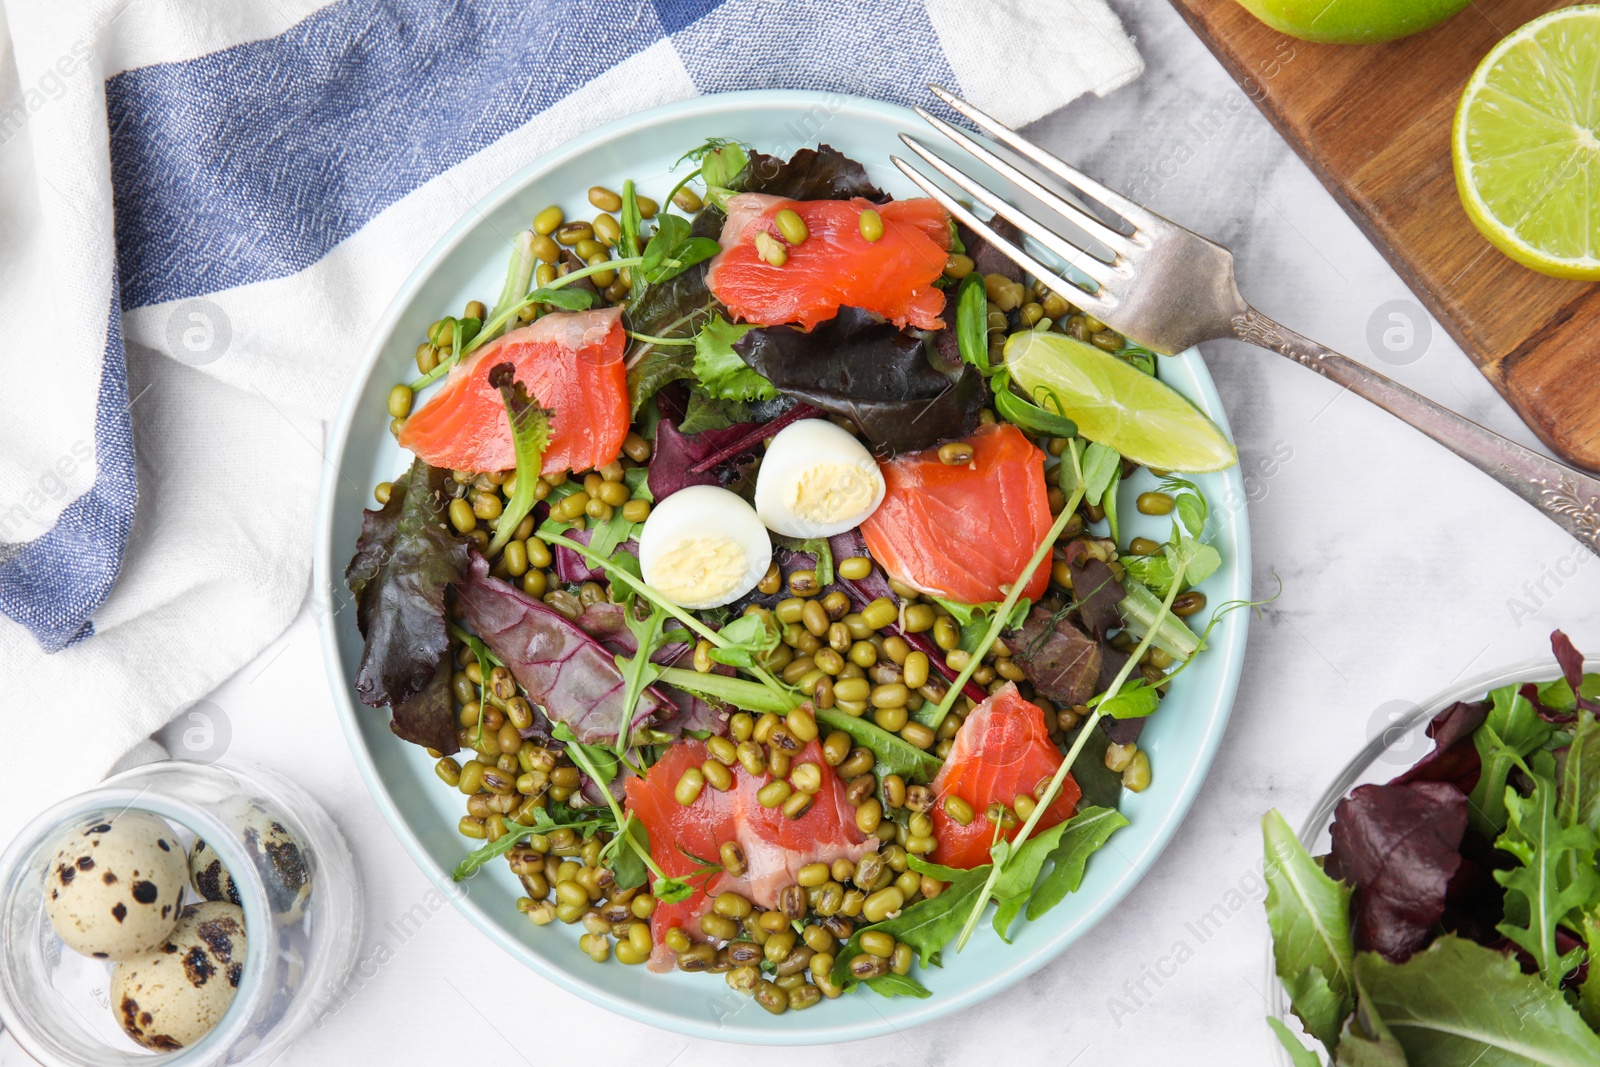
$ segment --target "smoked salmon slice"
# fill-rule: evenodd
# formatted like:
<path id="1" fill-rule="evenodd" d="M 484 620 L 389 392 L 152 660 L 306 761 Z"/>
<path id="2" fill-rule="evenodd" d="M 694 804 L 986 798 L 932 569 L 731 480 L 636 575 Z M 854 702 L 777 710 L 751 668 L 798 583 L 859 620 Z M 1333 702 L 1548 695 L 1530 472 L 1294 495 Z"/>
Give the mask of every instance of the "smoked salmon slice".
<path id="1" fill-rule="evenodd" d="M 763 808 L 755 794 L 772 776 L 750 776 L 738 763 L 730 768 L 734 781 L 729 791 L 717 791 L 707 783 L 693 805 L 679 805 L 673 792 L 683 773 L 711 758 L 704 742 L 687 738 L 672 745 L 643 777 L 627 780 L 627 807 L 649 833 L 651 856 L 667 876 L 691 879 L 697 890 L 684 901 L 659 904 L 651 920 L 658 947 L 671 927 L 681 927 L 692 939 L 703 940 L 698 921 L 718 892 L 735 891 L 763 907 L 774 907 L 781 888 L 794 883 L 801 866 L 846 857 L 855 862 L 875 843 L 859 831 L 842 782 L 824 760 L 819 742 L 812 741 L 793 757 L 792 768 L 807 762 L 817 764 L 823 783 L 809 810 L 798 819 L 787 818 L 779 808 Z M 736 841 L 744 852 L 747 870 L 739 878 L 721 870 L 706 871 L 705 862 L 718 865 L 721 844 Z"/>
<path id="2" fill-rule="evenodd" d="M 934 330 L 943 327 L 944 293 L 931 284 L 943 274 L 950 245 L 949 215 L 933 199 L 919 198 L 878 205 L 864 199 L 795 201 L 763 194 L 732 195 L 721 237 L 722 252 L 713 259 L 706 278 L 709 288 L 736 318 L 764 326 L 797 323 L 807 329 L 834 317 L 842 305 L 871 311 L 903 327 Z M 773 217 L 785 207 L 799 214 L 809 233 L 800 244 L 790 244 L 783 239 Z M 755 247 L 756 234 L 764 232 L 777 241 L 787 257 L 780 267 L 770 264 Z M 869 209 L 881 216 L 883 233 L 877 241 L 868 241 L 860 231 L 861 215 Z"/>
<path id="3" fill-rule="evenodd" d="M 1042 781 L 1056 774 L 1064 756 L 1050 739 L 1041 708 L 1023 699 L 1014 684 L 1009 683 L 974 709 L 965 719 L 949 755 L 932 784 L 938 802 L 931 811 L 937 845 L 930 858 L 936 863 L 959 869 L 970 869 L 991 862 L 990 848 L 997 838 L 995 825 L 984 814 L 989 805 L 998 801 L 1012 808 L 1018 795 L 1026 793 L 1036 797 Z M 1069 772 L 1058 795 L 1036 824 L 1035 834 L 1070 819 L 1082 792 Z M 944 798 L 954 795 L 969 803 L 976 816 L 964 827 L 945 812 Z M 1017 826 L 1004 833 L 1010 841 L 1022 827 L 1020 818 Z"/>
<path id="4" fill-rule="evenodd" d="M 494 472 L 515 468 L 516 458 L 508 420 L 500 393 L 488 383 L 489 369 L 508 360 L 516 367 L 516 378 L 542 406 L 554 410 L 551 439 L 543 457 L 542 473 L 588 470 L 616 460 L 629 428 L 629 410 L 623 354 L 626 338 L 619 307 L 579 312 L 554 312 L 490 342 L 451 369 L 439 392 L 405 421 L 398 436 L 399 443 L 432 466 L 465 471 Z"/>
<path id="5" fill-rule="evenodd" d="M 975 449 L 972 462 L 959 466 L 944 465 L 935 447 L 879 463 L 887 486 L 883 502 L 861 527 L 869 551 L 892 577 L 925 593 L 972 605 L 1003 600 L 1005 587 L 1016 581 L 1052 524 L 1044 476 L 1044 453 L 1008 422 L 982 427 L 965 440 Z M 1038 600 L 1048 585 L 1050 562 L 1048 555 L 1025 586 L 1024 595 Z"/>

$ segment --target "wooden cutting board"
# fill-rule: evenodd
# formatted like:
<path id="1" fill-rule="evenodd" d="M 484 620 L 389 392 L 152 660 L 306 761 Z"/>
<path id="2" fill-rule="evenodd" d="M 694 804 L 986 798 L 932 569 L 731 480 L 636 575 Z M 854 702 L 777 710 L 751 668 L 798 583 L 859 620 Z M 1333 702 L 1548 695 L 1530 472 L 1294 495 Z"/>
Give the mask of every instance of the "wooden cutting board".
<path id="1" fill-rule="evenodd" d="M 1460 207 L 1451 163 L 1450 131 L 1459 96 L 1482 58 L 1505 34 L 1535 17 L 1569 4 L 1547 0 L 1474 0 L 1462 13 L 1430 31 L 1398 42 L 1366 46 L 1318 45 L 1286 37 L 1260 22 L 1234 0 L 1172 0 L 1173 4 L 1379 248 L 1401 276 L 1538 436 L 1560 455 L 1588 469 L 1600 470 L 1600 284 L 1555 280 L 1517 265 L 1482 238 Z"/>

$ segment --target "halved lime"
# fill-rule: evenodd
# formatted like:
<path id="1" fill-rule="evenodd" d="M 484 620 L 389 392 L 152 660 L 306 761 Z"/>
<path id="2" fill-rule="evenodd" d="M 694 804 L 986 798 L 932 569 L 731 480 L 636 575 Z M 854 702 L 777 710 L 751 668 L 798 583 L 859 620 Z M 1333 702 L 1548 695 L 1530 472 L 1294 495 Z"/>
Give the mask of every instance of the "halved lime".
<path id="1" fill-rule="evenodd" d="M 1561 9 L 1529 22 L 1505 38 L 1489 52 L 1469 82 L 1457 110 L 1453 131 L 1453 155 L 1458 192 L 1468 216 L 1489 241 L 1521 264 L 1550 275 L 1579 280 L 1600 280 L 1600 4 Z"/>
<path id="2" fill-rule="evenodd" d="M 1114 449 L 1126 457 L 1159 471 L 1202 472 L 1224 469 L 1237 462 L 1237 451 L 1218 427 L 1184 397 L 1165 384 L 1101 349 L 1061 334 L 1027 331 L 1011 335 L 1004 347 L 1005 364 L 1022 392 L 1049 410 L 1056 410 L 1077 423 L 1081 436 Z"/>
<path id="3" fill-rule="evenodd" d="M 1313 42 L 1351 44 L 1389 41 L 1425 30 L 1457 13 L 1466 6 L 1469 0 L 1238 0 L 1243 5 L 1264 22 L 1282 32 Z"/>

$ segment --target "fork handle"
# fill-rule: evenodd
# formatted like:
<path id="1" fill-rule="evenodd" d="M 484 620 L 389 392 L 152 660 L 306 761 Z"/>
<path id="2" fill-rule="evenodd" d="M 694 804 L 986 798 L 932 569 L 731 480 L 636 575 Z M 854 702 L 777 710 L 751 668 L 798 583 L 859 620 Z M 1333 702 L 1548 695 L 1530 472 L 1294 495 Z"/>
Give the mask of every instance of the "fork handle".
<path id="1" fill-rule="evenodd" d="M 1372 370 L 1280 324 L 1250 307 L 1230 320 L 1236 339 L 1279 353 L 1358 394 L 1422 432 L 1484 472 L 1542 512 L 1591 551 L 1600 556 L 1600 480 L 1548 458 L 1511 441 Z"/>

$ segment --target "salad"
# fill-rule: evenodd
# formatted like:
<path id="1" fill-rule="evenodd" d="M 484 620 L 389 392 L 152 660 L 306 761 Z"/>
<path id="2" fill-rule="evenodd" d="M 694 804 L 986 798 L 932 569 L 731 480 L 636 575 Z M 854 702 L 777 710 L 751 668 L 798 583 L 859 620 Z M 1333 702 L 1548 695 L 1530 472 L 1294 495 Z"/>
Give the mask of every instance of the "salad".
<path id="1" fill-rule="evenodd" d="M 355 684 L 364 703 L 389 710 L 395 735 L 429 750 L 443 785 L 463 795 L 461 880 L 488 864 L 508 865 L 531 923 L 582 925 L 579 947 L 595 960 L 716 974 L 775 1014 L 864 988 L 881 995 L 928 996 L 915 968 L 953 959 L 995 901 L 994 931 L 1004 939 L 1078 888 L 1091 855 L 1126 821 L 1116 808 L 1158 771 L 1138 742 L 1143 722 L 1206 642 L 1188 623 L 1208 607 L 1196 585 L 1219 566 L 1204 493 L 1181 473 L 1231 466 L 1236 453 L 1217 427 L 1156 377 L 1157 357 L 1094 320 L 959 226 L 931 199 L 891 200 L 860 165 L 826 145 L 783 159 L 715 140 L 683 157 L 689 173 L 662 199 L 595 186 L 592 222 L 547 207 L 515 241 L 502 292 L 432 324 L 416 349 L 418 377 L 389 393 L 393 434 L 416 458 L 402 475 L 378 486 L 346 575 L 365 645 Z M 1168 541 L 1126 536 L 1118 488 L 1146 466 L 1134 508 L 1172 521 Z"/>
<path id="2" fill-rule="evenodd" d="M 1563 676 L 1543 683 L 1512 684 L 1443 709 L 1427 727 L 1434 749 L 1387 785 L 1359 785 L 1335 808 L 1330 854 L 1313 860 L 1275 810 L 1265 817 L 1269 922 L 1278 972 L 1300 1021 L 1338 1064 L 1432 1067 L 1485 1064 L 1600 1064 L 1600 982 L 1592 954 L 1600 934 L 1600 674 L 1583 674 L 1583 657 L 1559 630 L 1551 638 Z M 1297 1064 L 1314 1067 L 1321 1061 L 1276 1018 L 1269 1021 Z"/>

